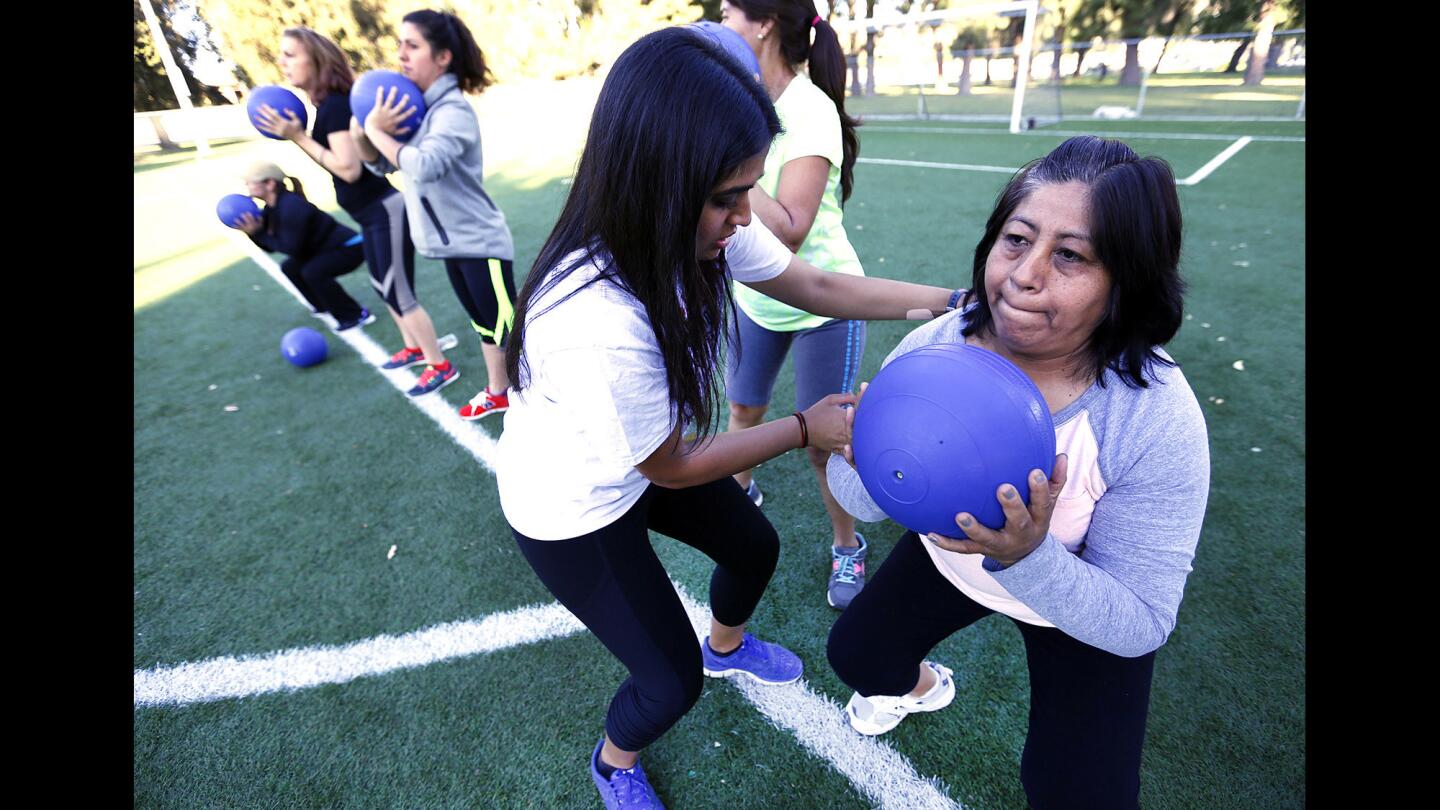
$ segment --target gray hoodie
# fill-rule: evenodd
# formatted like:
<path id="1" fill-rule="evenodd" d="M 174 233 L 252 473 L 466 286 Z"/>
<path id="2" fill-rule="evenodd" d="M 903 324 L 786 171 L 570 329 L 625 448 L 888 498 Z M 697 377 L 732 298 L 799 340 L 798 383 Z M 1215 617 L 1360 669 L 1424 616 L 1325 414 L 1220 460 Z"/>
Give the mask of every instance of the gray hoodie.
<path id="1" fill-rule="evenodd" d="M 403 190 L 411 235 L 417 250 L 427 258 L 492 258 L 514 260 L 513 241 L 504 216 L 483 189 L 483 163 L 478 117 L 459 89 L 456 75 L 447 73 L 438 78 L 423 95 L 427 111 L 415 135 L 402 146 L 397 156 L 400 171 L 406 176 Z M 382 176 L 398 169 L 382 156 L 376 161 L 364 164 L 370 171 Z"/>

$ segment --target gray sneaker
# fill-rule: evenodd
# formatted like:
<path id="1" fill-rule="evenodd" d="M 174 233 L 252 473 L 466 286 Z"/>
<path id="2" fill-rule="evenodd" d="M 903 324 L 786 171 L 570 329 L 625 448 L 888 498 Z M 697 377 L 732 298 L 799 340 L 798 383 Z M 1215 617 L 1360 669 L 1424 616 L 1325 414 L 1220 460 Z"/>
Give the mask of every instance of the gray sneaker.
<path id="1" fill-rule="evenodd" d="M 839 549 L 832 546 L 832 570 L 827 588 L 827 601 L 831 607 L 843 610 L 864 587 L 864 570 L 868 544 L 862 534 L 857 531 L 856 536 L 860 543 L 859 548 L 850 553 L 844 553 Z"/>

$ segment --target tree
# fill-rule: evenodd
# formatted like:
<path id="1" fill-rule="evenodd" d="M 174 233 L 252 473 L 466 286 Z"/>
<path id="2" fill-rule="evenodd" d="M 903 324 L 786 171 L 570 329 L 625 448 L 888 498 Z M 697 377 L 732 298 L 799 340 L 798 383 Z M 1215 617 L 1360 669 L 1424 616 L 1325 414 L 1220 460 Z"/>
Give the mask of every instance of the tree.
<path id="1" fill-rule="evenodd" d="M 174 109 L 180 106 L 138 0 L 133 0 L 134 16 L 134 112 L 142 112 Z M 177 64 L 190 91 L 192 104 L 196 106 L 229 104 L 218 88 L 199 82 L 194 75 L 193 68 L 199 50 L 209 44 L 210 27 L 200 18 L 196 31 L 187 37 L 177 33 L 171 19 L 177 12 L 178 0 L 152 0 L 165 39 L 175 56 Z"/>
<path id="2" fill-rule="evenodd" d="M 957 95 L 968 95 L 972 94 L 971 64 L 975 56 L 976 49 L 985 43 L 987 35 L 985 28 L 977 24 L 973 24 L 961 30 L 952 43 L 952 53 L 962 59 L 962 67 Z"/>
<path id="3" fill-rule="evenodd" d="M 1194 0 L 1084 0 L 1076 11 L 1072 25 L 1079 29 L 1093 31 L 1098 28 L 1107 35 L 1116 35 L 1126 41 L 1126 55 L 1119 82 L 1123 86 L 1138 86 L 1140 82 L 1140 70 L 1138 54 L 1139 41 L 1148 36 L 1174 29 L 1178 16 L 1189 8 Z"/>

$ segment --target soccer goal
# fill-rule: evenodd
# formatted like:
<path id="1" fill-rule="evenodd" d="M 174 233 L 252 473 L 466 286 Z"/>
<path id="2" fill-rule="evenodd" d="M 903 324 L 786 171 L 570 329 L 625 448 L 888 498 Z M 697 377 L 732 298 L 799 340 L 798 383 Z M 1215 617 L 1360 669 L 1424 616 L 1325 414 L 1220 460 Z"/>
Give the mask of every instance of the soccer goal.
<path id="1" fill-rule="evenodd" d="M 1303 121 L 1305 88 L 1305 30 L 1275 31 L 1265 47 L 1263 78 L 1258 84 L 1244 84 L 1253 59 L 1254 34 L 1246 32 L 1204 35 L 1046 43 L 1033 61 L 1048 74 L 1035 80 L 1057 85 L 1064 119 L 1111 119 L 1134 118 L 1152 121 Z"/>
<path id="2" fill-rule="evenodd" d="M 1039 20 L 1045 12 L 1036 0 L 1022 0 L 927 12 L 896 13 L 860 19 L 832 21 L 849 61 L 849 96 L 846 110 L 870 120 L 934 120 L 1003 123 L 1012 133 L 1057 122 L 1062 114 L 1059 82 L 1049 86 L 1033 82 L 1032 58 Z"/>

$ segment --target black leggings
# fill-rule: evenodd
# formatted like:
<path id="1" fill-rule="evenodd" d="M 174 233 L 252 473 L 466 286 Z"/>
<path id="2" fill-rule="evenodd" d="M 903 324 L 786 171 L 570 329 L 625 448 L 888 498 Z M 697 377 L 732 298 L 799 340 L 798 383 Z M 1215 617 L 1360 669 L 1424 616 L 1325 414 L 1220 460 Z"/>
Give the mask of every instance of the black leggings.
<path id="1" fill-rule="evenodd" d="M 414 248 L 404 207 L 403 195 L 393 190 L 383 197 L 357 209 L 346 209 L 363 228 L 365 258 L 370 270 L 372 287 L 394 314 L 405 315 L 419 306 L 414 287 Z"/>
<path id="2" fill-rule="evenodd" d="M 512 261 L 493 258 L 445 258 L 444 264 L 453 289 L 471 319 L 473 328 L 484 343 L 504 346 L 506 335 L 513 326 L 514 314 L 513 304 L 516 298 Z"/>
<path id="3" fill-rule="evenodd" d="M 1041 810 L 1052 808 L 1114 810 L 1139 807 L 1139 773 L 1155 652 L 1127 659 L 1083 643 L 1056 629 L 1016 621 L 1026 647 L 1031 690 L 1029 728 L 1021 759 L 1021 779 L 1031 807 Z M 827 657 L 840 679 L 863 695 L 902 695 L 916 688 L 920 663 L 934 646 L 956 631 L 994 612 L 968 598 L 938 572 L 917 534 L 908 531 L 831 629 Z"/>
<path id="4" fill-rule="evenodd" d="M 360 317 L 361 307 L 343 288 L 335 279 L 356 269 L 365 258 L 361 245 L 348 245 L 325 250 L 304 261 L 289 257 L 281 265 L 282 272 L 316 311 L 328 313 L 338 321 L 350 321 Z"/>
<path id="5" fill-rule="evenodd" d="M 522 552 L 544 584 L 624 664 L 630 673 L 610 702 L 604 730 L 621 750 L 638 751 L 648 746 L 678 722 L 700 696 L 703 675 L 699 641 L 678 596 L 650 544 L 647 528 L 699 549 L 717 563 L 710 582 L 711 613 L 717 621 L 728 626 L 742 625 L 749 619 L 773 573 L 778 557 L 778 537 L 772 526 L 731 477 L 678 491 L 651 485 L 636 504 L 619 519 L 602 529 L 565 541 L 537 541 L 512 530 Z"/>

